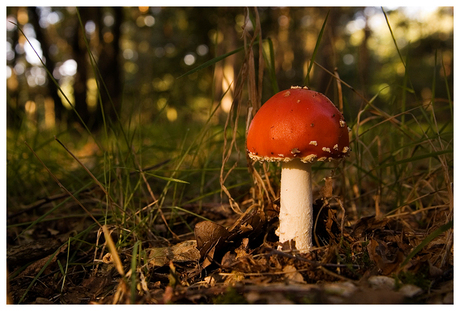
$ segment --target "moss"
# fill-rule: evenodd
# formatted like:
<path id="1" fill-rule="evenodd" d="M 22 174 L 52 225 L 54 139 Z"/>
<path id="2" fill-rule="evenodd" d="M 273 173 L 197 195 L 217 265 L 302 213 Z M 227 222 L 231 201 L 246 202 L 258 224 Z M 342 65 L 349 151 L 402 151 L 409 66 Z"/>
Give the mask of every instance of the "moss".
<path id="1" fill-rule="evenodd" d="M 416 273 L 410 272 L 412 271 L 408 271 L 406 272 L 401 272 L 396 276 L 395 277 L 395 285 L 397 290 L 398 290 L 405 284 L 412 284 L 417 286 L 421 288 L 422 289 L 426 290 L 430 287 L 431 281 L 428 274 L 424 271 L 419 271 Z"/>
<path id="2" fill-rule="evenodd" d="M 244 296 L 237 291 L 234 287 L 227 287 L 226 292 L 215 298 L 214 298 L 213 302 L 216 304 L 246 304 L 248 303 Z"/>

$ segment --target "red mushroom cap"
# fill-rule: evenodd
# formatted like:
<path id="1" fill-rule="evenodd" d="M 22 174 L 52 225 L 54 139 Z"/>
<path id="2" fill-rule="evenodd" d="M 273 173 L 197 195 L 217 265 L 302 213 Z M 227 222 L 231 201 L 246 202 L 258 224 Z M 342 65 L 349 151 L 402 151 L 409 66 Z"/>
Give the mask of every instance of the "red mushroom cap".
<path id="1" fill-rule="evenodd" d="M 247 143 L 247 150 L 251 158 L 260 161 L 289 161 L 295 158 L 300 158 L 303 162 L 324 161 L 347 156 L 349 152 L 349 138 L 347 125 L 342 114 L 326 96 L 305 87 L 294 87 L 290 89 L 279 92 L 269 99 L 259 110 L 254 117 L 248 130 Z"/>

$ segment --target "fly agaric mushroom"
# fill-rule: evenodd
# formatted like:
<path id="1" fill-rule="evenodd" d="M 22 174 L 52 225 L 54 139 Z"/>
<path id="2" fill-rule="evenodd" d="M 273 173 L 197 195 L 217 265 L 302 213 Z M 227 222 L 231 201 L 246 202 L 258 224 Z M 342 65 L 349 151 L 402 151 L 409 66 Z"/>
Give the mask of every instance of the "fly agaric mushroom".
<path id="1" fill-rule="evenodd" d="M 281 178 L 279 228 L 276 233 L 279 237 L 280 243 L 295 241 L 295 248 L 302 253 L 308 253 L 312 247 L 313 208 L 311 172 L 311 164 L 316 161 L 329 161 L 347 156 L 350 150 L 349 145 L 348 127 L 342 114 L 326 96 L 320 93 L 310 90 L 306 87 L 291 87 L 291 89 L 279 92 L 269 99 L 259 110 L 254 117 L 250 125 L 247 136 L 247 150 L 251 159 L 260 161 L 281 162 L 282 167 Z"/>

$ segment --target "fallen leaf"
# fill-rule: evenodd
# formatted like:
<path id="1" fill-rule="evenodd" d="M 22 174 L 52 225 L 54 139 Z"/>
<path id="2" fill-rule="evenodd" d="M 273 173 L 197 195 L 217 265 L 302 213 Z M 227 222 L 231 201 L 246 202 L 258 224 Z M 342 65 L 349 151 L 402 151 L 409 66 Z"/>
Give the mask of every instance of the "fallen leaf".
<path id="1" fill-rule="evenodd" d="M 327 177 L 325 178 L 324 179 L 325 183 L 323 187 L 321 188 L 320 193 L 322 199 L 328 199 L 332 197 L 333 193 L 333 191 L 334 181 L 332 177 Z"/>
<path id="2" fill-rule="evenodd" d="M 219 261 L 219 257 L 223 256 L 226 252 L 239 246 L 240 245 L 239 241 L 249 238 L 255 237 L 262 233 L 265 222 L 264 212 L 255 205 L 248 208 L 229 229 L 210 221 L 204 221 L 195 225 L 195 236 L 197 243 L 197 247 L 200 252 L 202 262 L 201 267 L 205 268 L 211 264 L 215 260 Z"/>
<path id="3" fill-rule="evenodd" d="M 382 272 L 383 275 L 389 275 L 398 268 L 400 264 L 404 259 L 404 255 L 402 251 L 396 249 L 396 253 L 391 253 L 385 243 L 379 242 L 375 239 L 371 239 L 367 247 L 370 259 L 374 261 L 377 266 Z"/>
<path id="4" fill-rule="evenodd" d="M 375 216 L 370 216 L 368 217 L 362 217 L 355 225 L 352 232 L 356 237 L 364 236 L 365 233 L 373 231 L 377 229 L 383 229 L 386 224 L 390 221 L 386 218 L 381 220 L 376 219 Z"/>
<path id="5" fill-rule="evenodd" d="M 286 279 L 294 282 L 295 283 L 305 283 L 305 282 L 302 275 L 298 271 L 294 265 L 286 265 L 283 269 L 283 271 L 285 274 Z"/>
<path id="6" fill-rule="evenodd" d="M 196 223 L 195 230 L 194 229 L 197 246 L 196 246 L 200 253 L 200 257 L 203 261 L 202 266 L 204 268 L 210 265 L 212 260 L 213 260 L 215 251 L 220 248 L 229 234 L 226 228 L 215 223 L 210 221 L 204 221 L 197 224 Z"/>
<path id="7" fill-rule="evenodd" d="M 200 253 L 197 248 L 197 242 L 194 240 L 188 240 L 169 247 L 164 247 L 148 249 L 149 255 L 149 264 L 152 266 L 163 266 L 171 262 L 179 262 L 198 261 L 200 258 Z"/>

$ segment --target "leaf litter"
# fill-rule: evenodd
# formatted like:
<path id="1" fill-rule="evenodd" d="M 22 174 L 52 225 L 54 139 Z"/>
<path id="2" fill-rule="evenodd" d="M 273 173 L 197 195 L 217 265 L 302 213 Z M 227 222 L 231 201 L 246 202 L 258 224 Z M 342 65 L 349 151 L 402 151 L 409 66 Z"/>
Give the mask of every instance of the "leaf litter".
<path id="1" fill-rule="evenodd" d="M 316 221 L 316 247 L 310 254 L 300 254 L 293 250 L 280 250 L 275 231 L 278 221 L 273 215 L 276 208 L 276 202 L 266 206 L 267 212 L 261 206 L 253 205 L 236 218 L 224 220 L 228 226 L 218 224 L 213 221 L 203 221 L 195 224 L 194 238 L 163 246 L 147 247 L 156 243 L 144 242 L 145 249 L 137 255 L 145 265 L 139 265 L 135 272 L 135 303 L 338 303 L 453 303 L 453 268 L 452 255 L 443 261 L 443 255 L 446 251 L 444 242 L 450 229 L 440 233 L 403 264 L 413 250 L 423 243 L 428 235 L 424 227 L 411 224 L 410 229 L 406 225 L 412 222 L 412 215 L 379 219 L 371 216 L 361 218 L 352 226 L 347 226 L 341 231 L 340 209 L 325 204 L 319 199 L 314 206 Z M 64 291 L 58 294 L 53 289 L 52 283 L 56 288 L 59 280 L 52 281 L 53 276 L 65 262 L 66 246 L 56 253 L 45 256 L 10 279 L 9 289 L 14 301 L 23 292 L 33 276 L 49 262 L 39 281 L 28 293 L 30 303 L 125 303 L 132 302 L 129 277 L 134 272 L 129 269 L 130 247 L 118 251 L 126 276 L 121 278 L 107 249 L 96 269 L 89 269 L 78 279 L 69 277 Z"/>

